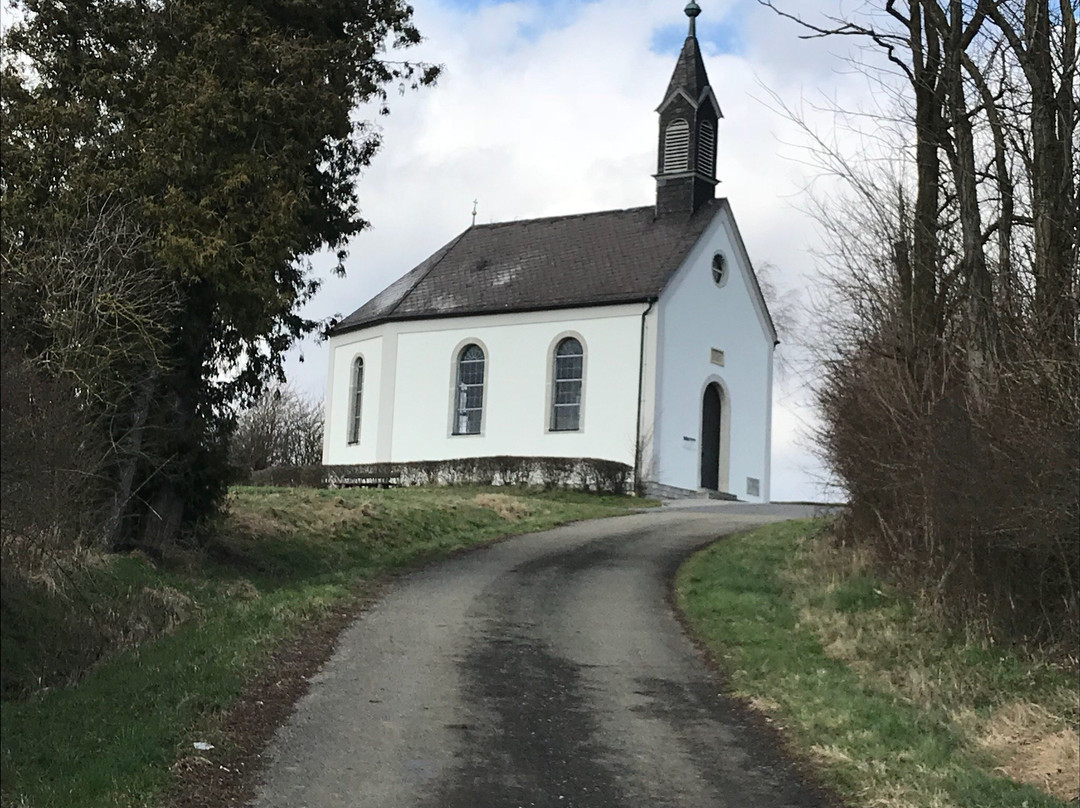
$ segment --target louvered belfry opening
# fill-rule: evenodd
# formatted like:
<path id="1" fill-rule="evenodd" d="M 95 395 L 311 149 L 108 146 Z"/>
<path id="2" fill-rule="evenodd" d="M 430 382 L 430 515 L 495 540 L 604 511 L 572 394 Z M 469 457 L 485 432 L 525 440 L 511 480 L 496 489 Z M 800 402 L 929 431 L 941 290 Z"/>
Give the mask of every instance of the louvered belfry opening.
<path id="1" fill-rule="evenodd" d="M 691 25 L 664 98 L 658 109 L 660 120 L 657 168 L 657 215 L 691 215 L 707 202 L 715 198 L 716 172 L 717 121 L 721 114 L 706 73 L 693 22 L 701 9 L 691 2 L 686 11 L 691 20 Z"/>
<path id="2" fill-rule="evenodd" d="M 669 173 L 682 172 L 688 170 L 689 166 L 690 130 L 689 123 L 684 119 L 680 118 L 673 121 L 667 126 L 664 139 L 663 164 L 663 173 Z"/>
<path id="3" fill-rule="evenodd" d="M 699 125 L 697 151 L 697 170 L 708 178 L 715 178 L 716 144 L 716 136 L 715 127 L 712 121 L 705 119 Z"/>

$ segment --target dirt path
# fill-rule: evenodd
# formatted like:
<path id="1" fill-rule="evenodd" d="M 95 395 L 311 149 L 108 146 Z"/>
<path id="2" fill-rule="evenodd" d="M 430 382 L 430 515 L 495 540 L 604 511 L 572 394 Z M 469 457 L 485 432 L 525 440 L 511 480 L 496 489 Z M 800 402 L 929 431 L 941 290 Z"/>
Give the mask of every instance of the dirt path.
<path id="1" fill-rule="evenodd" d="M 807 513 L 806 509 L 725 505 L 683 508 L 574 525 L 512 540 L 450 561 L 401 580 L 343 635 L 338 649 L 270 745 L 255 805 L 259 808 L 405 808 L 481 808 L 485 806 L 731 806 L 741 808 L 827 805 L 826 798 L 805 782 L 776 748 L 775 736 L 762 730 L 743 708 L 718 694 L 717 680 L 680 630 L 667 602 L 667 580 L 687 551 L 725 532 Z"/>

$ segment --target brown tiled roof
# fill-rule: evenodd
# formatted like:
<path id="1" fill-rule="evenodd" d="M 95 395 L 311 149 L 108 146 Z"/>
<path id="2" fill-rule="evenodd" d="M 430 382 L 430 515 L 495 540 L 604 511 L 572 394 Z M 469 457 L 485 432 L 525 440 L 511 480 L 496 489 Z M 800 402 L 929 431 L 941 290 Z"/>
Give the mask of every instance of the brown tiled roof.
<path id="1" fill-rule="evenodd" d="M 337 334 L 387 321 L 615 304 L 655 299 L 719 210 L 721 199 L 705 203 L 693 216 L 655 216 L 654 206 L 621 210 L 473 226 L 337 324 L 330 332 Z"/>

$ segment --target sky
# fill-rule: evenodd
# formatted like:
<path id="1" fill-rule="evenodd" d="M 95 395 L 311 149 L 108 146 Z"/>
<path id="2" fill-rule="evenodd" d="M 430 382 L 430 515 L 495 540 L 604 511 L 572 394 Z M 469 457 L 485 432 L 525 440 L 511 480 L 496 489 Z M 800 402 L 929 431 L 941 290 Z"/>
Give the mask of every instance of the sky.
<path id="1" fill-rule="evenodd" d="M 312 264 L 325 283 L 303 313 L 314 318 L 345 316 L 469 226 L 475 198 L 481 223 L 648 205 L 655 199 L 656 106 L 660 103 L 688 28 L 682 0 L 414 0 L 416 24 L 426 41 L 405 56 L 444 65 L 436 87 L 390 94 L 390 116 L 378 117 L 372 108 L 357 111 L 382 129 L 383 146 L 357 184 L 362 213 L 372 226 L 351 240 L 344 280 L 329 275 L 330 258 L 318 255 Z M 728 197 L 755 266 L 779 288 L 784 310 L 801 308 L 821 284 L 819 228 L 808 212 L 810 189 L 820 194 L 828 180 L 806 157 L 805 136 L 780 108 L 798 109 L 811 127 L 833 136 L 834 105 L 854 110 L 873 105 L 877 86 L 851 64 L 851 39 L 801 40 L 798 27 L 753 0 L 700 0 L 697 34 L 724 117 L 718 131 L 718 195 Z M 840 496 L 813 450 L 811 436 L 816 423 L 811 398 L 814 370 L 805 357 L 806 341 L 814 338 L 811 314 L 788 315 L 790 337 L 777 350 L 794 368 L 778 375 L 774 387 L 772 494 L 774 500 L 818 500 Z M 309 338 L 291 353 L 285 370 L 293 387 L 321 399 L 325 393 L 328 347 Z M 823 11 L 841 14 L 859 10 L 865 3 L 845 0 L 778 0 L 783 9 L 819 20 Z"/>

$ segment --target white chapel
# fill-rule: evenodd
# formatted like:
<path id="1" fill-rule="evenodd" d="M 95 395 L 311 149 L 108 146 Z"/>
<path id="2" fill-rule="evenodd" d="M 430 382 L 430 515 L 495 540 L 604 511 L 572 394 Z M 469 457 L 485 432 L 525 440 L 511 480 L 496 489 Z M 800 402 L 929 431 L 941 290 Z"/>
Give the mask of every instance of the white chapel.
<path id="1" fill-rule="evenodd" d="M 727 198 L 716 198 L 716 130 L 722 112 L 709 82 L 694 28 L 699 7 L 691 0 L 689 32 L 660 107 L 655 203 L 636 208 L 472 226 L 331 329 L 323 461 L 329 467 L 358 467 L 493 457 L 600 459 L 633 466 L 651 494 L 663 496 L 722 495 L 752 502 L 769 501 L 772 382 L 776 332 Z"/>

